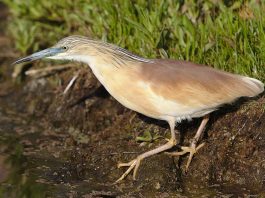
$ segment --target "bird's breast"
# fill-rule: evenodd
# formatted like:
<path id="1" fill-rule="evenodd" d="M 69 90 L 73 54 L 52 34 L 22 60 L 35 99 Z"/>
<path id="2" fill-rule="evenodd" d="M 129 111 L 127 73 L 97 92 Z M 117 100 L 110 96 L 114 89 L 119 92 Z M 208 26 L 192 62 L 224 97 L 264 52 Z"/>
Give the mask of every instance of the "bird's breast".
<path id="1" fill-rule="evenodd" d="M 136 71 L 127 71 L 121 68 L 114 71 L 108 71 L 94 72 L 98 79 L 110 94 L 119 102 L 126 107 L 133 110 L 148 116 L 158 119 L 161 113 L 158 110 L 154 105 L 150 99 L 149 93 L 141 86 L 141 81 L 138 76 Z"/>

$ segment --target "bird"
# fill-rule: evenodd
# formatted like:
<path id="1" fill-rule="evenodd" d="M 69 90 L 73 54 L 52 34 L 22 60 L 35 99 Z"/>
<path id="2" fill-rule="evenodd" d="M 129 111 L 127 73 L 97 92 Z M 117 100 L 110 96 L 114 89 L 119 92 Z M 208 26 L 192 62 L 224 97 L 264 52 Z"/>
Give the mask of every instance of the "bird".
<path id="1" fill-rule="evenodd" d="M 171 151 L 169 154 L 173 156 L 189 155 L 185 168 L 187 171 L 195 153 L 206 144 L 204 143 L 198 144 L 202 138 L 205 127 L 209 119 L 210 113 L 217 110 L 225 104 L 230 104 L 242 97 L 255 97 L 264 91 L 264 84 L 259 80 L 249 77 L 222 71 L 209 66 L 181 60 L 144 58 L 116 45 L 82 36 L 74 35 L 61 39 L 58 43 L 51 47 L 28 56 L 17 60 L 12 64 L 19 64 L 25 62 L 29 62 L 44 58 L 58 60 L 67 60 L 85 63 L 89 66 L 96 77 L 109 93 L 120 103 L 124 106 L 143 115 L 159 120 L 166 121 L 169 125 L 171 136 L 164 145 L 140 154 L 134 159 L 126 163 L 119 163 L 117 167 L 128 167 L 127 169 L 115 183 L 119 182 L 132 172 L 135 181 L 138 169 L 143 159 L 159 153 L 166 152 L 177 145 L 176 133 L 180 133 L 175 129 L 177 124 L 184 120 L 190 120 L 194 118 L 202 118 L 201 123 L 194 137 L 190 142 L 190 146 L 180 146 L 181 151 Z"/>

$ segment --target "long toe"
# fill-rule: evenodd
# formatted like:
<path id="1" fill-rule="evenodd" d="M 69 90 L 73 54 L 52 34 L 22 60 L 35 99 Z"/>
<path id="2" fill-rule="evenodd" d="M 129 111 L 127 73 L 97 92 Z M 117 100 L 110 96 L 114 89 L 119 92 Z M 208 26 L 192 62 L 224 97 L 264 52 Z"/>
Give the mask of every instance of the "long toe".
<path id="1" fill-rule="evenodd" d="M 181 149 L 183 151 L 173 152 L 166 152 L 166 154 L 173 156 L 177 156 L 186 155 L 184 154 L 189 153 L 189 157 L 185 168 L 185 172 L 187 172 L 193 157 L 195 153 L 205 145 L 205 143 L 201 143 L 200 145 L 196 147 L 196 144 L 190 144 L 192 145 L 188 147 L 182 146 Z"/>
<path id="2" fill-rule="evenodd" d="M 185 155 L 187 153 L 193 152 L 195 149 L 194 148 L 190 146 L 191 147 L 182 146 L 180 147 L 182 151 L 170 152 L 165 152 L 165 154 L 173 156 L 178 156 Z"/>
<path id="3" fill-rule="evenodd" d="M 185 150 L 178 152 L 165 152 L 165 154 L 172 156 L 179 156 L 183 155 L 187 153 L 187 151 L 183 151 Z"/>
<path id="4" fill-rule="evenodd" d="M 202 148 L 205 144 L 206 143 L 201 143 L 200 145 L 196 147 L 196 144 L 192 144 L 189 148 L 189 153 L 190 153 L 185 169 L 186 174 L 193 158 L 194 154 L 198 152 L 198 150 Z"/>
<path id="5" fill-rule="evenodd" d="M 195 154 L 196 150 L 194 149 L 195 150 L 191 150 L 189 156 L 185 169 L 185 172 L 187 172 L 191 162 L 194 154 Z"/>
<path id="6" fill-rule="evenodd" d="M 120 163 L 118 164 L 118 168 L 126 166 L 130 166 L 129 167 L 119 179 L 114 182 L 114 184 L 115 184 L 121 181 L 133 170 L 133 178 L 135 181 L 136 177 L 137 171 L 139 167 L 140 163 L 140 159 L 137 158 L 127 163 Z"/>
<path id="7" fill-rule="evenodd" d="M 131 161 L 127 163 L 118 163 L 117 167 L 118 165 L 118 168 L 126 166 L 130 166 L 136 161 L 134 160 Z"/>

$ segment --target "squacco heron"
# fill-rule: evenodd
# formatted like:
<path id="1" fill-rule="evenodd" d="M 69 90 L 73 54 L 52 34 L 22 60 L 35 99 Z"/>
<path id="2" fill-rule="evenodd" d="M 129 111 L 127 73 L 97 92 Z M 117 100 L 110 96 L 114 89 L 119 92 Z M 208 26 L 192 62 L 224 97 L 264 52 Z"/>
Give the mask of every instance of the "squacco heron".
<path id="1" fill-rule="evenodd" d="M 241 97 L 253 97 L 264 91 L 264 84 L 258 80 L 248 77 L 229 73 L 206 66 L 197 64 L 191 62 L 165 59 L 151 59 L 143 58 L 117 46 L 99 41 L 92 40 L 88 38 L 80 36 L 70 36 L 61 40 L 54 46 L 21 59 L 17 60 L 14 64 L 31 61 L 43 58 L 78 61 L 88 64 L 97 78 L 110 94 L 119 102 L 126 107 L 149 117 L 161 120 L 168 122 L 171 133 L 171 138 L 163 145 L 155 149 L 146 152 L 138 156 L 130 162 L 118 164 L 118 167 L 128 167 L 127 171 L 116 181 L 122 181 L 132 170 L 134 180 L 141 161 L 145 158 L 168 150 L 177 144 L 175 129 L 175 125 L 183 120 L 188 119 L 203 117 L 202 121 L 196 133 L 189 146 L 181 146 L 182 151 L 176 152 L 172 152 L 171 155 L 183 155 L 189 152 L 189 156 L 186 169 L 188 169 L 193 156 L 204 144 L 197 145 L 201 138 L 205 127 L 209 119 L 209 114 L 217 109 L 224 104 L 231 103 Z"/>

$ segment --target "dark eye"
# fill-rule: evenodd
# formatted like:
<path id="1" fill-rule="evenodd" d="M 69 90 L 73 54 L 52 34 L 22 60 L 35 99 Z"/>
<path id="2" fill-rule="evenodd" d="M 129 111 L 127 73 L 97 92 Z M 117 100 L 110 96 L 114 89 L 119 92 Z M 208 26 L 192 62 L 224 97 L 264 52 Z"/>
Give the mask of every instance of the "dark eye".
<path id="1" fill-rule="evenodd" d="M 61 47 L 65 50 L 69 49 L 65 46 Z"/>

